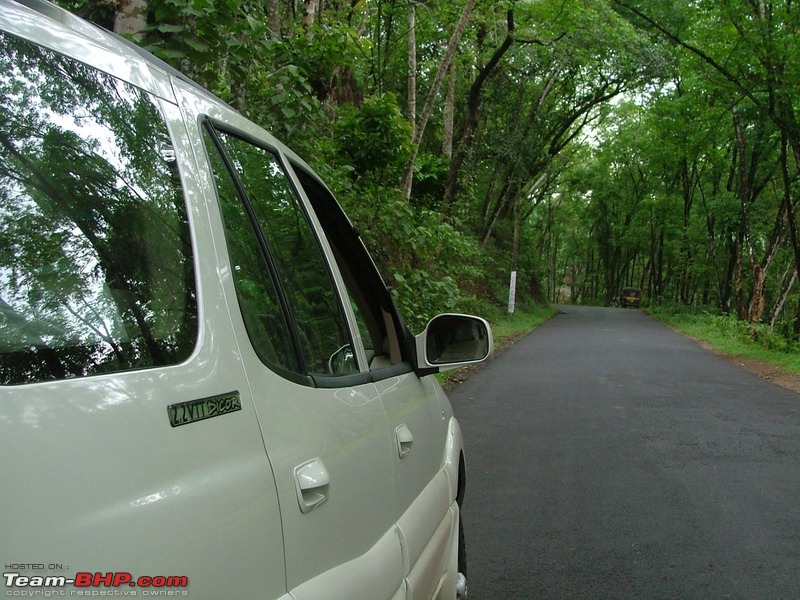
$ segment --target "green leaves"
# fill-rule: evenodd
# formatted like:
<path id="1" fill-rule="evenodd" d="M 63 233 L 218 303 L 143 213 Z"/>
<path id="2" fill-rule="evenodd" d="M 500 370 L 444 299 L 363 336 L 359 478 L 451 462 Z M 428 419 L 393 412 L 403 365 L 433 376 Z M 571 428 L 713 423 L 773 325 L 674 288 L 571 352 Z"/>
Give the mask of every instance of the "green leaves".
<path id="1" fill-rule="evenodd" d="M 418 150 L 411 197 L 407 204 L 397 190 L 411 150 L 411 128 L 404 112 L 408 103 L 408 6 L 403 3 L 319 3 L 311 26 L 304 22 L 301 5 L 257 0 L 149 0 L 146 46 L 288 143 L 313 166 L 339 195 L 356 225 L 362 229 L 386 277 L 400 293 L 399 299 L 417 324 L 435 312 L 474 302 L 470 296 L 494 299 L 496 289 L 503 305 L 508 272 L 492 265 L 509 265 L 519 248 L 520 282 L 535 293 L 539 271 L 563 270 L 556 260 L 545 262 L 539 227 L 556 231 L 553 216 L 536 214 L 543 207 L 581 200 L 561 198 L 550 203 L 546 195 L 573 158 L 580 128 L 598 121 L 607 98 L 668 64 L 653 43 L 602 0 L 480 1 L 454 56 L 453 107 L 454 159 L 440 150 L 450 112 L 443 109 L 446 85 L 437 98 Z M 431 88 L 454 24 L 463 10 L 464 0 L 443 1 L 416 5 L 416 95 L 424 98 Z M 482 68 L 511 36 L 513 40 L 474 95 L 470 91 Z M 575 226 L 577 208 L 570 213 L 569 228 Z M 580 240 L 585 231 L 571 232 L 571 241 Z M 446 190 L 450 208 L 442 207 Z M 60 0 L 74 5 L 86 0 Z M 449 210 L 447 221 L 439 212 Z"/>
<path id="2" fill-rule="evenodd" d="M 339 112 L 339 116 L 334 128 L 337 148 L 349 158 L 359 174 L 394 172 L 402 167 L 410 154 L 411 128 L 407 121 L 400 112 L 395 94 L 386 94 L 378 96 L 371 96 L 358 108 L 352 105 L 342 107 Z"/>

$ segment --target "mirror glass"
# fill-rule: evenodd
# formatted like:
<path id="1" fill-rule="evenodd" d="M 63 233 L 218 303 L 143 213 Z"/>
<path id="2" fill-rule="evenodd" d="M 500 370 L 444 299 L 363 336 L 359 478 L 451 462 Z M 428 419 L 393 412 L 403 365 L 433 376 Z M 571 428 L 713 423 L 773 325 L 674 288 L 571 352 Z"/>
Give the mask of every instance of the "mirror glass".
<path id="1" fill-rule="evenodd" d="M 444 364 L 460 362 L 479 361 L 487 357 L 490 351 L 489 344 L 489 335 L 486 325 L 482 320 L 462 315 L 442 315 L 432 320 L 427 329 L 426 352 L 428 364 Z"/>

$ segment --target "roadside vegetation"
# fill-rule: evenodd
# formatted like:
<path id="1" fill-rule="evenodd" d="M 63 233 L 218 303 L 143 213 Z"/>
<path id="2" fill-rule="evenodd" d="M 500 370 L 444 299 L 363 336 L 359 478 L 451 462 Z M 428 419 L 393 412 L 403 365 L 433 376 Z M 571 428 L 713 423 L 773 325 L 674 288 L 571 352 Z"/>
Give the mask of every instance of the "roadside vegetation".
<path id="1" fill-rule="evenodd" d="M 791 332 L 783 333 L 765 325 L 760 325 L 754 329 L 746 323 L 730 315 L 712 313 L 705 310 L 689 310 L 684 306 L 674 305 L 651 308 L 648 312 L 672 327 L 696 339 L 706 342 L 715 350 L 723 354 L 771 364 L 776 366 L 791 374 L 800 375 L 800 346 Z"/>
<path id="2" fill-rule="evenodd" d="M 495 338 L 495 351 L 502 349 L 530 332 L 542 323 L 556 314 L 557 310 L 549 306 L 532 306 L 510 315 L 506 314 L 501 315 L 492 321 L 493 334 Z"/>

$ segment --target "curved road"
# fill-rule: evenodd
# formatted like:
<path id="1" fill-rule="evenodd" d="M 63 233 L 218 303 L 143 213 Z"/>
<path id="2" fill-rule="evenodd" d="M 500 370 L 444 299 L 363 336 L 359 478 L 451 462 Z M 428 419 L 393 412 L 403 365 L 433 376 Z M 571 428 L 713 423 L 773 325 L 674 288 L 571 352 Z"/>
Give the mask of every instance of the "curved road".
<path id="1" fill-rule="evenodd" d="M 468 481 L 464 511 L 469 565 L 470 600 L 540 599 L 635 600 L 673 599 L 800 599 L 800 394 L 775 386 L 719 358 L 637 310 L 561 306 L 561 312 L 449 393 L 465 435 Z"/>

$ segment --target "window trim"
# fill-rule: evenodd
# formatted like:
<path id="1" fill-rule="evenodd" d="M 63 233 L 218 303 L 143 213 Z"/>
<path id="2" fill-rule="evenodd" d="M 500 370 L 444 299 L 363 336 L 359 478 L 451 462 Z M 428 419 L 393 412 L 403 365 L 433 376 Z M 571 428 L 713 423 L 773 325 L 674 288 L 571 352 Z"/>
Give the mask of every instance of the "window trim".
<path id="1" fill-rule="evenodd" d="M 200 127 L 207 132 L 224 163 L 228 174 L 234 182 L 238 196 L 244 207 L 275 286 L 283 317 L 287 325 L 296 361 L 303 372 L 296 372 L 263 360 L 257 353 L 248 332 L 247 341 L 263 365 L 284 378 L 309 387 L 328 388 L 340 388 L 369 382 L 371 378 L 365 364 L 363 346 L 360 338 L 353 326 L 352 309 L 343 301 L 341 276 L 326 239 L 321 235 L 324 231 L 304 194 L 299 189 L 284 152 L 278 147 L 205 114 L 201 119 Z M 232 164 L 218 133 L 230 135 L 273 155 L 280 166 L 307 224 L 322 258 L 327 275 L 351 345 L 356 352 L 356 361 L 359 371 L 340 375 L 309 372 L 298 334 L 298 325 L 291 307 L 272 252 L 239 176 Z M 218 208 L 221 212 L 219 193 L 215 187 Z M 237 294 L 237 305 L 243 320 L 242 309 Z M 230 263 L 230 252 L 226 244 L 226 252 Z M 208 154 L 208 149 L 204 143 L 204 151 Z M 206 160 L 211 164 L 210 157 L 206 156 Z"/>
<path id="2" fill-rule="evenodd" d="M 211 118 L 205 118 L 201 126 L 209 136 L 226 168 L 228 175 L 232 181 L 249 220 L 253 233 L 256 237 L 263 257 L 266 262 L 281 308 L 281 314 L 286 324 L 291 342 L 295 360 L 300 370 L 296 375 L 301 375 L 305 379 L 308 375 L 306 360 L 302 353 L 297 333 L 297 324 L 288 303 L 283 283 L 278 276 L 274 257 L 268 245 L 243 185 L 230 159 L 218 134 L 218 130 L 226 134 L 226 127 L 217 128 Z M 259 356 L 259 360 L 273 370 L 277 367 L 282 371 L 294 373 L 277 365 L 269 364 Z M 237 304 L 241 313 L 243 308 L 237 294 Z M 213 173 L 213 169 L 210 157 L 206 157 L 210 168 Z M 229 247 L 226 241 L 226 248 L 229 260 L 231 259 Z M 215 186 L 217 201 L 221 204 L 219 193 Z M 229 133 L 243 139 L 241 135 Z M 248 139 L 244 139 L 249 143 L 253 143 Z M 227 239 L 227 228 L 225 232 Z"/>
<path id="3" fill-rule="evenodd" d="M 399 346 L 399 361 L 387 366 L 370 369 L 366 364 L 371 381 L 379 381 L 414 371 L 413 365 L 416 360 L 416 346 L 411 333 L 405 324 L 394 300 L 384 282 L 356 227 L 352 223 L 332 192 L 313 170 L 299 158 L 286 156 L 286 167 L 295 183 L 298 192 L 313 212 L 320 230 L 324 233 L 328 245 L 328 238 L 336 235 L 343 243 L 342 251 L 347 251 L 352 260 L 348 261 L 353 278 L 358 281 L 366 281 L 365 287 L 370 290 L 374 290 L 375 298 L 381 309 L 381 317 L 386 320 L 387 336 L 391 337 L 390 327 L 394 329 L 394 336 Z M 332 202 L 327 202 L 325 198 L 321 198 L 316 201 L 307 192 L 301 181 L 301 175 L 306 177 L 321 188 Z M 342 293 L 346 296 L 349 292 L 332 249 L 331 260 L 341 278 Z M 359 330 L 351 308 L 348 312 L 348 317 L 352 318 L 351 329 Z M 361 343 L 360 331 L 357 337 Z"/>

